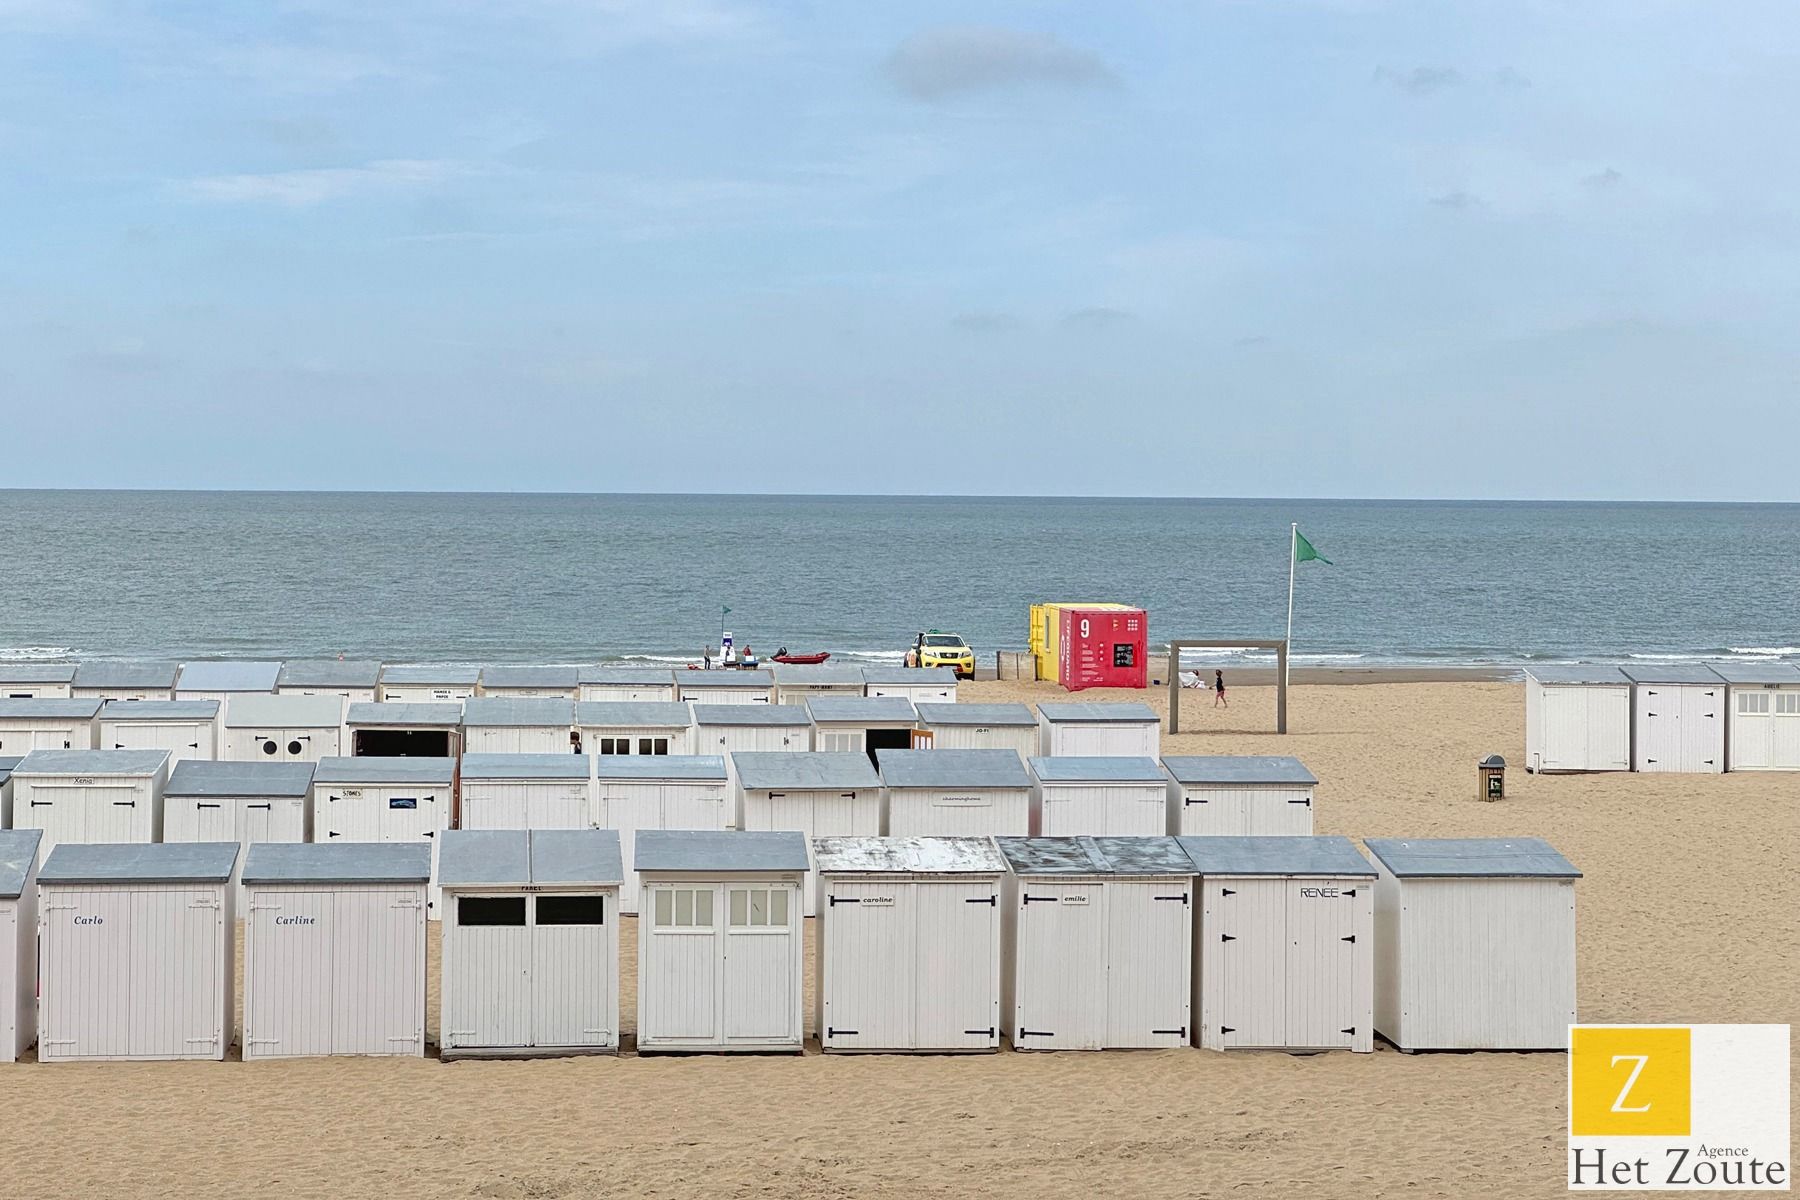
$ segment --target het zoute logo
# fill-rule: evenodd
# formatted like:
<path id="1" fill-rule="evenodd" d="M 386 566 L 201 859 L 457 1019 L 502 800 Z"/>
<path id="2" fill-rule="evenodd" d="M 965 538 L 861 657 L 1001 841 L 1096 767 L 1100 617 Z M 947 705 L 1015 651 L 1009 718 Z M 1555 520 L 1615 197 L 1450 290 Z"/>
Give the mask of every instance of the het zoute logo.
<path id="1" fill-rule="evenodd" d="M 1693 1190 L 1789 1191 L 1791 1176 L 1788 1025 L 1576 1025 L 1570 1027 L 1568 1190 L 1676 1191 Z"/>

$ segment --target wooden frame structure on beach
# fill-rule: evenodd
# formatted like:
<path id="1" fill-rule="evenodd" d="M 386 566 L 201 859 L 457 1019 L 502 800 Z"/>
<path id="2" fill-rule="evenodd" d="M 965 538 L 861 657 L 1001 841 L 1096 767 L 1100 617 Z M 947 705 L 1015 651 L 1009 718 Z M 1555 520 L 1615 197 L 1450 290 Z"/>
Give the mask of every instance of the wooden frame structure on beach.
<path id="1" fill-rule="evenodd" d="M 1236 648 L 1273 649 L 1277 656 L 1276 672 L 1277 704 L 1276 713 L 1277 733 L 1287 734 L 1288 643 L 1286 639 L 1251 640 L 1241 639 L 1181 639 L 1168 642 L 1169 704 L 1168 733 L 1179 734 L 1180 670 L 1179 654 L 1183 648 L 1232 649 Z"/>

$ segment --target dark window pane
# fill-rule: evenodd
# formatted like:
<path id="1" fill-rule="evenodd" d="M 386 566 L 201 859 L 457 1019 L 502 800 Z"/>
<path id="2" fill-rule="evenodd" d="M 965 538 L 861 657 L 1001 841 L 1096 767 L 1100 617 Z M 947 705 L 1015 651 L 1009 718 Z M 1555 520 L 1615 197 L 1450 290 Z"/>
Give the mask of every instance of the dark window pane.
<path id="1" fill-rule="evenodd" d="M 487 926 L 512 926 L 523 927 L 526 923 L 526 905 L 525 896 L 496 898 L 488 897 L 459 897 L 457 903 L 457 916 L 459 924 L 466 927 Z"/>
<path id="2" fill-rule="evenodd" d="M 589 896 L 573 896 L 541 895 L 537 898 L 536 923 L 541 926 L 558 925 L 604 925 L 604 897 L 599 895 Z"/>
<path id="3" fill-rule="evenodd" d="M 391 810 L 416 810 L 418 806 L 417 798 L 394 797 L 389 800 L 388 805 Z"/>

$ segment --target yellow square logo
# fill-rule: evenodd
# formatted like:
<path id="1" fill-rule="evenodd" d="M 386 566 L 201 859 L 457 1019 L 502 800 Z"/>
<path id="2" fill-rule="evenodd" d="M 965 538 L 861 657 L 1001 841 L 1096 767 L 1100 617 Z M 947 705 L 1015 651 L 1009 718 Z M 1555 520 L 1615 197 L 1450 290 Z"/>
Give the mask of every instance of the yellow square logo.
<path id="1" fill-rule="evenodd" d="M 1575 1026 L 1572 1030 L 1570 1057 L 1570 1132 L 1572 1136 L 1689 1136 L 1691 1128 L 1692 1064 L 1691 1031 L 1688 1027 L 1604 1026 Z"/>

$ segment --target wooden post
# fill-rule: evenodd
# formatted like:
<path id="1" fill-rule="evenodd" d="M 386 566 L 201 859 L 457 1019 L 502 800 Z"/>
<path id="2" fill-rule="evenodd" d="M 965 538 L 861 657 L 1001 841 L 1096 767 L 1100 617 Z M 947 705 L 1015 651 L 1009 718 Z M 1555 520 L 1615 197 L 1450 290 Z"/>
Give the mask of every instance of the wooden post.
<path id="1" fill-rule="evenodd" d="M 1170 676 L 1169 683 L 1169 734 L 1179 733 L 1179 704 L 1180 700 L 1179 671 L 1179 656 L 1180 642 L 1171 641 L 1168 650 L 1169 658 L 1167 668 Z"/>

